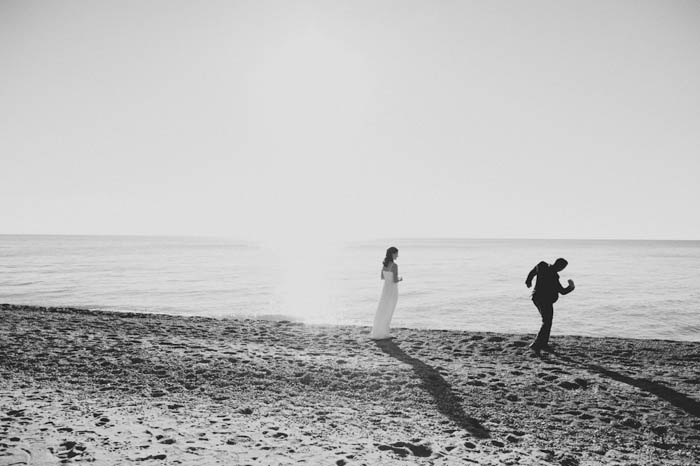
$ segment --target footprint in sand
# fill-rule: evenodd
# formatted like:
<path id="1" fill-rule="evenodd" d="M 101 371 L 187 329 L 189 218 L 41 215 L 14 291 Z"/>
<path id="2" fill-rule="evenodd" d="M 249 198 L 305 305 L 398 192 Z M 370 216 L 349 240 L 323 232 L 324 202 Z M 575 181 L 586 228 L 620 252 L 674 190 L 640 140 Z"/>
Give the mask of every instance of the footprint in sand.
<path id="1" fill-rule="evenodd" d="M 558 386 L 567 390 L 575 390 L 581 388 L 579 385 L 573 382 L 565 381 L 563 381 L 558 384 Z"/>
<path id="2" fill-rule="evenodd" d="M 391 451 L 399 456 L 404 457 L 411 455 L 418 457 L 428 457 L 432 455 L 432 450 L 427 446 L 418 444 L 418 445 L 407 442 L 403 442 L 399 441 L 388 445 L 377 445 L 378 449 L 384 451 Z"/>
<path id="3" fill-rule="evenodd" d="M 60 462 L 65 462 L 66 460 L 70 460 L 76 457 L 85 455 L 86 446 L 73 441 L 65 441 L 59 445 L 61 449 L 54 454 L 61 460 L 64 460 Z"/>
<path id="4" fill-rule="evenodd" d="M 106 425 L 110 422 L 110 419 L 106 417 L 103 417 L 99 419 L 99 420 L 96 424 L 96 426 L 101 427 L 105 426 Z"/>

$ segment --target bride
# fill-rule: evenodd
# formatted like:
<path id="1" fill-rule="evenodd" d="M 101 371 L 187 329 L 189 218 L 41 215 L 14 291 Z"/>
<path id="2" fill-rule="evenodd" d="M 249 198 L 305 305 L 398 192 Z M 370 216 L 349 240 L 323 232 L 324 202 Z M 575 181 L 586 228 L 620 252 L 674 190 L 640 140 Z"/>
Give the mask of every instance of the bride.
<path id="1" fill-rule="evenodd" d="M 384 282 L 382 292 L 376 312 L 373 328 L 369 338 L 377 340 L 390 338 L 390 330 L 389 326 L 398 300 L 398 282 L 403 281 L 398 275 L 398 266 L 395 261 L 398 257 L 398 249 L 393 246 L 387 249 L 381 273 L 381 278 Z"/>

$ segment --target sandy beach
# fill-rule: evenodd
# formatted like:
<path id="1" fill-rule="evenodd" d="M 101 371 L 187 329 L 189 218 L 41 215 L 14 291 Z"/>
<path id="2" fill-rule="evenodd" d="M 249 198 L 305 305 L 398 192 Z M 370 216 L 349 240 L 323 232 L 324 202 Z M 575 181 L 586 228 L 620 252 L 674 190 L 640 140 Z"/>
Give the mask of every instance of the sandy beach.
<path id="1" fill-rule="evenodd" d="M 700 343 L 563 336 L 553 334 L 555 352 L 536 357 L 527 347 L 533 336 L 432 330 L 396 329 L 392 341 L 368 341 L 369 327 L 310 326 L 292 322 L 221 319 L 2 305 L 0 309 L 0 464 L 50 464 L 88 462 L 96 464 L 300 464 L 370 465 L 381 464 L 555 464 L 567 466 L 603 464 L 700 465 Z"/>

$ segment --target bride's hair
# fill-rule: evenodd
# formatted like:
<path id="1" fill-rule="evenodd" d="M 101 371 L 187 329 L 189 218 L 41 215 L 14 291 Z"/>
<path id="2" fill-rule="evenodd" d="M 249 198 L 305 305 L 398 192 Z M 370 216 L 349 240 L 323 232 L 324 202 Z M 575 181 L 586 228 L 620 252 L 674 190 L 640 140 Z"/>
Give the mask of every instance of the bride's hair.
<path id="1" fill-rule="evenodd" d="M 384 267 L 388 267 L 388 266 L 392 261 L 393 263 L 393 255 L 397 253 L 398 253 L 398 249 L 395 247 L 391 247 L 387 249 L 385 259 L 384 257 L 383 263 Z"/>

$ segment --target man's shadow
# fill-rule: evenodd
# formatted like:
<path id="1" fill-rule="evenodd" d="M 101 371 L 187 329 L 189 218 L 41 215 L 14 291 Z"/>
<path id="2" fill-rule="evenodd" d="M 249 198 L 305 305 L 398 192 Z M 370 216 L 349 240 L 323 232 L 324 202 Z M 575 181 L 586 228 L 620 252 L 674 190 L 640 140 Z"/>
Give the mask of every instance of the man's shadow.
<path id="1" fill-rule="evenodd" d="M 421 361 L 408 355 L 391 339 L 376 341 L 377 346 L 385 353 L 411 366 L 421 382 L 421 386 L 432 395 L 436 402 L 438 411 L 475 437 L 480 438 L 488 438 L 490 434 L 488 430 L 481 425 L 479 421 L 467 415 L 462 408 L 459 397 L 453 392 L 451 387 L 437 370 Z"/>
<path id="2" fill-rule="evenodd" d="M 557 354 L 558 358 L 569 365 L 583 367 L 587 369 L 588 371 L 606 376 L 612 379 L 629 385 L 656 396 L 666 401 L 687 413 L 696 417 L 700 417 L 700 403 L 692 398 L 660 383 L 655 381 L 643 378 L 634 378 L 606 368 L 602 366 L 570 357 Z"/>

